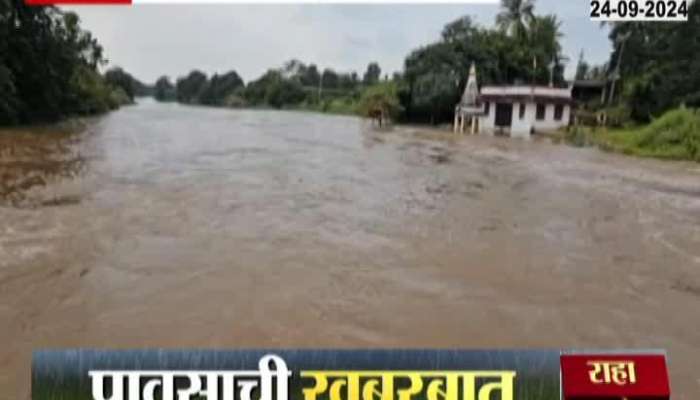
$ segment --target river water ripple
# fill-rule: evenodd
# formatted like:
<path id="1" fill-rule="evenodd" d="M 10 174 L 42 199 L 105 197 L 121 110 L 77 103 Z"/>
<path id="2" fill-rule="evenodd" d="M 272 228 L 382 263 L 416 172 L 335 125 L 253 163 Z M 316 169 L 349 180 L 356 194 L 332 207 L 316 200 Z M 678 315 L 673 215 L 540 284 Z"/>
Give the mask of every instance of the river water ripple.
<path id="1" fill-rule="evenodd" d="M 694 399 L 700 391 L 700 180 L 699 164 L 642 160 L 546 143 L 479 137 L 456 139 L 449 134 L 404 127 L 381 133 L 356 118 L 289 112 L 209 109 L 145 102 L 66 128 L 49 127 L 0 132 L 0 340 L 0 398 L 28 398 L 30 351 L 42 347 L 239 347 L 243 346 L 326 347 L 667 347 L 676 399 Z"/>

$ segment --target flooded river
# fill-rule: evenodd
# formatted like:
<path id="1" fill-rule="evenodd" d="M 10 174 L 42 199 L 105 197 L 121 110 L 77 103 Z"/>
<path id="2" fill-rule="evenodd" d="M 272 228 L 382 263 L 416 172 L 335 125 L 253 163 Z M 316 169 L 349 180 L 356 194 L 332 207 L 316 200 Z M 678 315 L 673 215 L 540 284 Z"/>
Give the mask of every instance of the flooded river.
<path id="1" fill-rule="evenodd" d="M 0 131 L 0 341 L 0 398 L 29 398 L 30 350 L 45 347 L 311 347 L 658 347 L 668 349 L 675 399 L 698 399 L 700 383 L 700 164 L 643 160 L 547 143 L 480 137 L 453 138 L 448 134 L 407 127 L 380 134 L 360 119 L 307 113 L 208 109 L 145 102 L 74 126 Z"/>

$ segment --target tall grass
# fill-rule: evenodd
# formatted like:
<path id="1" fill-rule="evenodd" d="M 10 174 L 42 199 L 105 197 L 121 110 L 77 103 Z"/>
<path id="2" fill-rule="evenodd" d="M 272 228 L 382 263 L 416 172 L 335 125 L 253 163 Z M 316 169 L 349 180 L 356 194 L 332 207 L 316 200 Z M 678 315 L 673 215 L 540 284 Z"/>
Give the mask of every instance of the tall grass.
<path id="1" fill-rule="evenodd" d="M 637 156 L 679 160 L 691 160 L 700 162 L 700 110 L 681 107 L 666 113 L 645 126 L 619 129 L 607 131 L 600 131 L 588 132 L 585 139 L 606 150 Z M 576 142 L 580 142 L 582 138 L 576 137 Z"/>
<path id="2" fill-rule="evenodd" d="M 654 121 L 640 132 L 639 139 L 636 146 L 644 150 L 663 155 L 666 154 L 673 158 L 677 158 L 688 159 L 700 162 L 700 111 L 695 109 L 680 108 L 668 112 L 658 119 Z"/>

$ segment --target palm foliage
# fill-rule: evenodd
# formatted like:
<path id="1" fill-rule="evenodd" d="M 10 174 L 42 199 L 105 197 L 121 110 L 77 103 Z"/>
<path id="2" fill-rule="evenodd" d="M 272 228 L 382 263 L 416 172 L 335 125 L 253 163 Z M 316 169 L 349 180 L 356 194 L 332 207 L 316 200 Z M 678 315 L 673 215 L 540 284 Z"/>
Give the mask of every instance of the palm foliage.
<path id="1" fill-rule="evenodd" d="M 534 18 L 534 0 L 501 0 L 502 11 L 496 16 L 496 23 L 499 28 L 510 35 L 520 38 L 525 38 L 530 24 Z"/>

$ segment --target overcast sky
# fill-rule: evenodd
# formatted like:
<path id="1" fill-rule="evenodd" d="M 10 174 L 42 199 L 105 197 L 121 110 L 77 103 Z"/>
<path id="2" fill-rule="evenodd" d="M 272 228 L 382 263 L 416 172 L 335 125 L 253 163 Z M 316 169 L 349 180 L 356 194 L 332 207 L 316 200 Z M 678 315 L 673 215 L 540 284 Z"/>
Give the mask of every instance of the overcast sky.
<path id="1" fill-rule="evenodd" d="M 111 66 L 121 66 L 143 82 L 154 82 L 161 74 L 175 78 L 197 68 L 209 74 L 234 69 L 247 81 L 257 78 L 269 68 L 282 66 L 284 62 L 293 58 L 342 71 L 356 70 L 361 74 L 371 60 L 379 62 L 384 74 L 401 71 L 405 57 L 411 50 L 438 40 L 443 25 L 463 15 L 471 15 L 482 25 L 492 26 L 499 6 L 486 4 L 442 5 L 210 5 L 82 6 L 67 7 L 80 15 L 84 27 L 93 32 L 104 47 Z M 611 49 L 606 32 L 595 22 L 589 21 L 589 2 L 582 0 L 538 0 L 536 13 L 556 13 L 562 22 L 564 53 L 571 58 L 566 75 L 572 75 L 580 51 L 584 48 L 586 59 L 592 64 L 606 61 Z"/>

